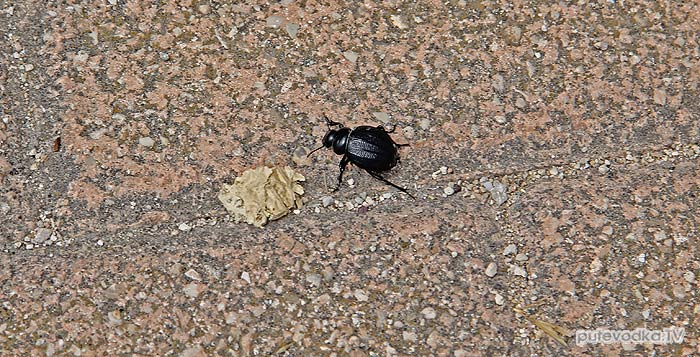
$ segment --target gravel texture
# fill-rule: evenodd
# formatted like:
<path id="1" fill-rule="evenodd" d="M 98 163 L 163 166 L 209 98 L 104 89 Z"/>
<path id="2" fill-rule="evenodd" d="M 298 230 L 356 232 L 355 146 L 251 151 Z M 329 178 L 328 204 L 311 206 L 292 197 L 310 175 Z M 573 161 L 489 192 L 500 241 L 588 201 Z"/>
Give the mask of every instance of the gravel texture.
<path id="1" fill-rule="evenodd" d="M 0 355 L 329 355 L 333 356 L 422 355 L 466 356 L 481 355 L 699 355 L 700 202 L 698 198 L 700 141 L 700 8 L 693 1 L 473 2 L 293 2 L 234 4 L 204 1 L 157 2 L 111 0 L 98 2 L 0 1 L 0 257 Z M 263 165 L 292 167 L 306 177 L 303 207 L 261 229 L 232 221 L 217 198 L 218 191 L 245 170 Z M 401 149 L 401 160 L 386 178 L 409 189 L 415 200 L 350 167 L 338 192 L 333 192 L 340 158 L 324 149 L 307 158 L 325 133 L 324 115 L 348 125 L 396 125 L 395 141 L 412 145 Z M 564 345 L 544 332 L 541 321 L 571 330 L 685 327 L 683 343 L 576 345 L 570 336 Z"/>

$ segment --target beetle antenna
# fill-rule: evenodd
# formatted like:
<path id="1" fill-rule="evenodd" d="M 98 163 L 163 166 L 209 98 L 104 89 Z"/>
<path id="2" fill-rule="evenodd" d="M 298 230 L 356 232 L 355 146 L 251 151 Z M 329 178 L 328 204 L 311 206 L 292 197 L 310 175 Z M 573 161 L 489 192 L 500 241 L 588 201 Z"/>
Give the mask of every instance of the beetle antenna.
<path id="1" fill-rule="evenodd" d="M 308 154 L 307 153 L 307 158 L 311 156 L 311 154 L 312 154 L 317 151 L 325 147 L 326 146 L 321 145 L 323 146 L 317 148 L 313 150 Z"/>

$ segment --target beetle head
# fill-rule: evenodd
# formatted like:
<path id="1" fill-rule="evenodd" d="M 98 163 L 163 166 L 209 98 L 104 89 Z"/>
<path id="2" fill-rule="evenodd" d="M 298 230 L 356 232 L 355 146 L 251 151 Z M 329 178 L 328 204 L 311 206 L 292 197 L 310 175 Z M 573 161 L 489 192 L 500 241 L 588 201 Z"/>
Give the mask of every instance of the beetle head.
<path id="1" fill-rule="evenodd" d="M 337 154 L 344 154 L 346 150 L 346 146 L 348 137 L 351 130 L 345 127 L 340 123 L 332 121 L 326 116 L 324 115 L 325 120 L 328 126 L 329 130 L 325 135 L 322 140 L 322 146 L 311 151 L 307 156 L 308 158 L 312 154 L 318 150 L 322 148 L 329 148 L 333 147 L 334 152 Z M 337 127 L 337 130 L 332 128 Z"/>
<path id="2" fill-rule="evenodd" d="M 324 147 L 328 148 L 333 147 L 333 151 L 337 154 L 345 154 L 347 142 L 348 137 L 351 130 L 348 128 L 344 127 L 339 129 L 332 129 L 327 132 L 322 141 Z"/>

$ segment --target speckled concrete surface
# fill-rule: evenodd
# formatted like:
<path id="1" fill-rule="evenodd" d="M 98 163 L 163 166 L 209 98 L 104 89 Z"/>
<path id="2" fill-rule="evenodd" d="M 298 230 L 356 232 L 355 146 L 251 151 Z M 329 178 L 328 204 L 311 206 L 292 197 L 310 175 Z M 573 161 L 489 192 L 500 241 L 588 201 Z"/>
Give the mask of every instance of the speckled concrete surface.
<path id="1" fill-rule="evenodd" d="M 100 2 L 0 2 L 0 298 L 0 355 L 409 355 L 699 355 L 700 343 L 698 211 L 700 10 L 695 2 L 610 1 L 568 3 L 534 2 L 386 2 L 338 3 L 285 1 L 244 5 L 192 0 L 157 6 L 144 1 L 111 0 Z M 341 190 L 331 194 L 339 158 L 327 151 L 306 159 L 325 131 L 322 115 L 350 125 L 397 125 L 395 140 L 412 143 L 388 177 L 418 196 L 415 201 L 352 168 Z M 291 165 L 307 177 L 304 208 L 261 229 L 232 222 L 216 197 L 220 188 L 244 170 L 262 165 Z M 514 309 L 570 330 L 684 327 L 686 335 L 681 344 L 593 345 L 559 344 Z"/>

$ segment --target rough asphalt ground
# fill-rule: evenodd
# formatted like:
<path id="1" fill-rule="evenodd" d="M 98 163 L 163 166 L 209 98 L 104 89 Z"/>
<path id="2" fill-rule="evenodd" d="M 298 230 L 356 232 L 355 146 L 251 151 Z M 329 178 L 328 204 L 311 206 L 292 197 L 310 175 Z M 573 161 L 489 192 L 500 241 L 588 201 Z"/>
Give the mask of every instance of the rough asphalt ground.
<path id="1" fill-rule="evenodd" d="M 5 355 L 433 355 L 700 355 L 699 248 L 698 242 L 700 15 L 698 2 L 663 1 L 499 2 L 281 2 L 247 5 L 191 0 L 154 5 L 145 1 L 0 1 L 0 354 Z M 388 178 L 411 189 L 416 201 L 352 168 L 340 192 L 330 193 L 340 158 L 325 150 L 308 160 L 304 154 L 318 145 L 325 130 L 322 114 L 349 125 L 397 125 L 396 141 L 412 143 Z M 304 208 L 261 229 L 231 221 L 217 197 L 218 190 L 244 170 L 262 165 L 290 165 L 307 177 Z M 684 340 L 669 344 L 576 344 L 575 330 L 642 328 L 685 328 Z M 542 321 L 562 328 L 563 345 L 543 330 Z"/>

